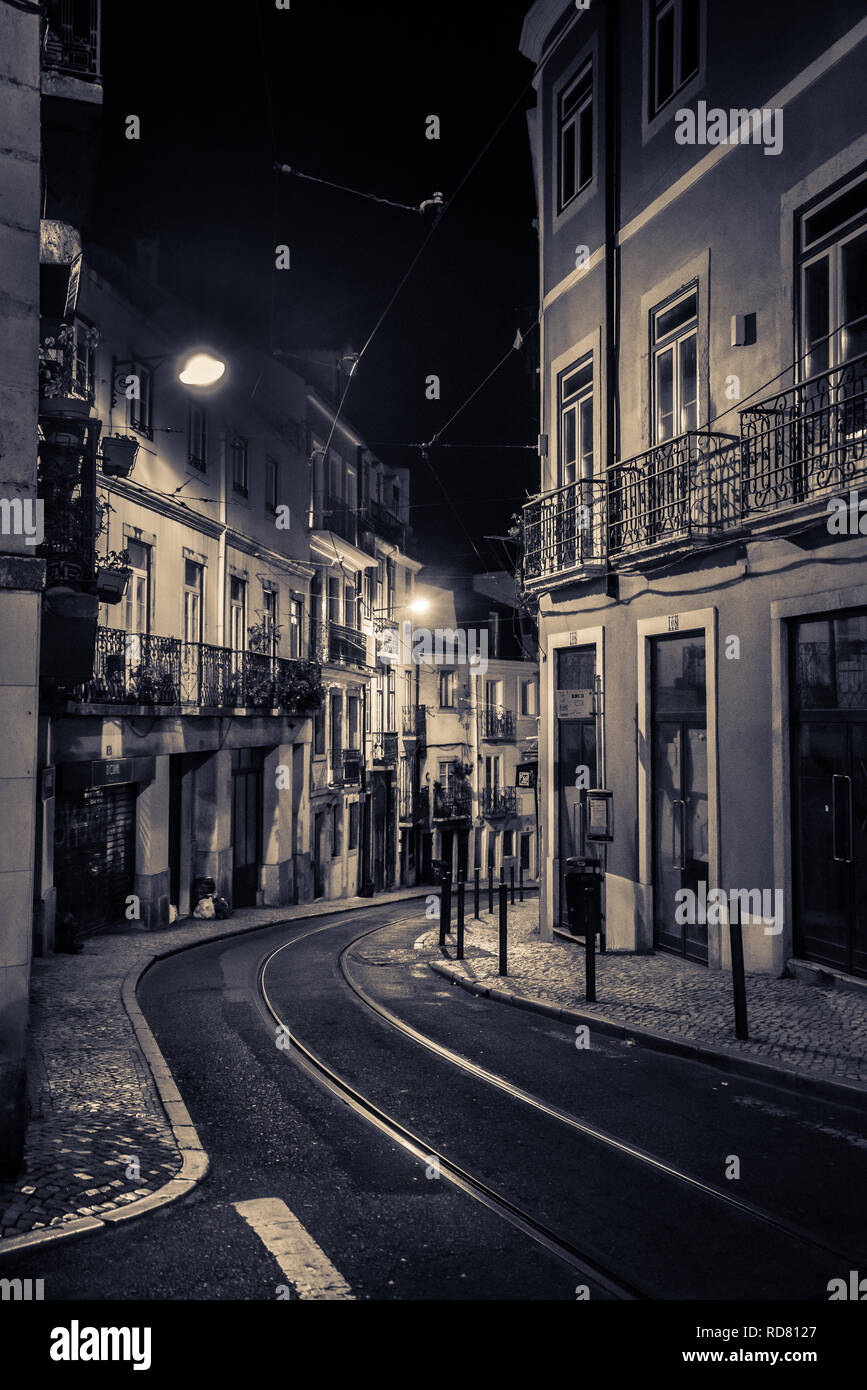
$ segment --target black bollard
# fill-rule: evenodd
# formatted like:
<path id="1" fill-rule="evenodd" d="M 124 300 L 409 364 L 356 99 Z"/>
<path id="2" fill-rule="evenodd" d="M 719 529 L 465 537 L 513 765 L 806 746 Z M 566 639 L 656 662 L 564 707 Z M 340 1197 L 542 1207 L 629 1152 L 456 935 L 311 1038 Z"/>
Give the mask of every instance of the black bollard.
<path id="1" fill-rule="evenodd" d="M 522 904 L 524 901 L 524 871 L 523 864 L 521 864 L 519 870 L 519 899 Z"/>
<path id="2" fill-rule="evenodd" d="M 493 873 L 493 866 L 489 864 L 488 885 L 488 912 L 491 916 L 494 911 L 494 896 Z"/>
<path id="3" fill-rule="evenodd" d="M 478 920 L 480 916 L 480 871 L 477 865 L 474 871 L 474 919 Z"/>
<path id="4" fill-rule="evenodd" d="M 507 937 L 508 891 L 505 883 L 501 882 L 499 890 L 499 975 L 507 976 Z"/>
<path id="5" fill-rule="evenodd" d="M 464 957 L 464 923 L 465 901 L 465 884 L 462 879 L 458 884 L 457 889 L 457 945 L 456 958 L 460 960 Z"/>
<path id="6" fill-rule="evenodd" d="M 735 1032 L 737 1040 L 749 1040 L 748 1027 L 743 948 L 741 921 L 730 920 L 730 938 L 735 1017 Z"/>
<path id="7" fill-rule="evenodd" d="M 511 905 L 515 905 L 515 870 L 514 865 L 510 865 L 510 897 Z"/>

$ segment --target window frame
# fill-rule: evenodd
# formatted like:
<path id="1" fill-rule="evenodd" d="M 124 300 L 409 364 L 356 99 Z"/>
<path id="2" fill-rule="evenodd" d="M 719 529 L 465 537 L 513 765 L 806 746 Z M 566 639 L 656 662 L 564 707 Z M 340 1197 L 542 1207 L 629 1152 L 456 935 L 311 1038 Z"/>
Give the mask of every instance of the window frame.
<path id="1" fill-rule="evenodd" d="M 207 412 L 205 406 L 198 402 L 191 402 L 189 406 L 188 419 L 187 466 L 195 471 L 203 474 L 207 472 L 208 430 Z M 194 453 L 194 443 L 199 443 L 201 447 L 201 454 Z M 199 428 L 195 428 L 198 420 Z"/>
<path id="2" fill-rule="evenodd" d="M 595 357 L 592 349 L 572 362 L 570 366 L 560 371 L 557 376 L 558 482 L 559 488 L 581 480 L 592 479 L 595 475 L 597 456 L 596 448 Z M 574 477 L 566 478 L 565 437 L 567 416 L 575 413 L 575 446 Z M 564 399 L 564 387 L 567 380 L 590 365 L 590 380 L 573 392 L 568 401 Z M 589 402 L 591 410 L 589 429 L 590 439 L 590 473 L 584 472 L 584 463 L 587 456 L 582 408 Z"/>
<path id="3" fill-rule="evenodd" d="M 702 53 L 703 6 L 700 0 L 695 0 L 697 15 L 696 44 L 696 65 L 685 76 L 682 70 L 683 56 L 683 21 L 684 7 L 691 0 L 650 0 L 648 16 L 648 60 L 649 70 L 648 93 L 649 98 L 648 119 L 652 121 L 680 94 L 701 71 Z M 674 27 L 672 47 L 672 91 L 660 100 L 656 91 L 659 68 L 658 45 L 659 20 L 666 11 L 674 11 Z"/>
<path id="4" fill-rule="evenodd" d="M 650 381 L 650 447 L 657 447 L 679 437 L 690 430 L 699 429 L 701 393 L 699 332 L 701 317 L 700 285 L 697 278 L 651 307 L 648 314 L 648 334 Z M 673 421 L 678 427 L 665 439 L 660 438 L 658 408 L 657 363 L 670 350 L 673 356 Z M 681 347 L 691 338 L 695 341 L 695 423 L 683 429 L 679 428 L 684 408 L 681 379 Z M 654 321 L 662 314 L 670 311 L 693 296 L 695 297 L 695 313 L 687 323 L 662 335 L 659 341 L 654 341 Z"/>
<path id="5" fill-rule="evenodd" d="M 556 90 L 554 101 L 555 137 L 554 141 L 555 169 L 554 189 L 556 218 L 562 216 L 570 210 L 582 194 L 594 185 L 597 164 L 596 151 L 597 120 L 596 115 L 596 77 L 594 55 L 590 53 L 585 55 L 574 70 Z M 564 137 L 568 129 L 574 130 L 573 170 L 575 186 L 571 194 L 564 198 Z M 588 110 L 590 121 L 589 148 L 589 172 L 582 182 L 581 177 L 582 140 L 581 118 Z M 570 112 L 564 113 L 564 105 L 571 92 L 587 82 L 587 94 Z"/>
<path id="6" fill-rule="evenodd" d="M 248 443 L 247 439 L 241 436 L 235 435 L 229 439 L 229 450 L 231 462 L 232 489 L 234 493 L 246 499 L 249 494 L 249 464 Z M 237 464 L 239 452 L 241 451 L 242 462 L 241 477 L 239 481 Z"/>
<path id="7" fill-rule="evenodd" d="M 834 370 L 861 354 L 849 354 L 844 348 L 849 332 L 842 327 L 845 321 L 842 253 L 844 246 L 867 233 L 867 172 L 862 168 L 858 173 L 845 179 L 800 210 L 796 219 L 795 249 L 796 253 L 796 380 L 803 381 L 811 376 Z M 805 279 L 808 269 L 827 260 L 828 306 L 830 327 L 825 338 L 828 348 L 826 365 L 815 371 L 805 369 L 809 353 L 807 339 Z M 825 208 L 829 208 L 859 185 L 863 187 L 864 206 L 853 215 L 840 221 L 828 231 L 810 241 L 806 240 L 806 223 Z"/>

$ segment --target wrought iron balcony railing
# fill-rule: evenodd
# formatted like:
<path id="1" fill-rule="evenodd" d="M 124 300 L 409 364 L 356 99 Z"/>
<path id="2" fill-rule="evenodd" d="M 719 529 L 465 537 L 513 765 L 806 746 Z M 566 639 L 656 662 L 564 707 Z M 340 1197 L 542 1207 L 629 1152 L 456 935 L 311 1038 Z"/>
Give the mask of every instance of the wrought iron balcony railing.
<path id="1" fill-rule="evenodd" d="M 472 813 L 472 790 L 468 784 L 455 784 L 445 788 L 434 786 L 433 818 L 446 820 L 470 818 Z"/>
<path id="2" fill-rule="evenodd" d="M 523 507 L 524 563 L 524 579 L 529 581 L 574 570 L 583 571 L 604 569 L 607 560 L 606 537 L 606 491 L 604 480 L 579 480 L 535 499 Z"/>
<path id="3" fill-rule="evenodd" d="M 342 749 L 342 780 L 344 785 L 351 786 L 360 786 L 362 781 L 362 753 L 360 749 Z"/>
<path id="4" fill-rule="evenodd" d="M 505 788 L 484 786 L 481 790 L 481 807 L 483 815 L 490 817 L 508 815 L 513 815 L 517 813 L 517 792 L 515 788 Z"/>
<path id="5" fill-rule="evenodd" d="M 99 79 L 100 74 L 100 0 L 45 0 L 46 26 L 42 59 L 42 67 L 89 80 Z"/>
<path id="6" fill-rule="evenodd" d="M 842 365 L 784 389 L 768 399 L 740 411 L 742 473 L 740 495 L 742 510 L 747 518 L 806 502 L 852 486 L 867 479 L 867 355 L 861 355 Z"/>
<path id="7" fill-rule="evenodd" d="M 515 721 L 514 712 L 507 710 L 500 710 L 495 707 L 488 706 L 484 708 L 482 725 L 483 729 L 482 737 L 487 740 L 496 741 L 508 741 L 515 739 Z"/>
<path id="8" fill-rule="evenodd" d="M 399 737 L 397 733 L 388 733 L 374 734 L 373 747 L 373 753 L 374 761 L 385 764 L 393 764 L 398 761 L 399 749 Z"/>
<path id="9" fill-rule="evenodd" d="M 354 545 L 358 542 L 358 521 L 356 509 L 348 504 L 344 499 L 330 496 L 319 497 L 314 507 L 313 529 L 330 531 Z"/>
<path id="10" fill-rule="evenodd" d="M 705 540 L 740 521 L 738 440 L 733 436 L 713 432 L 690 431 L 611 467 L 608 472 L 608 550 L 611 558 L 662 544 Z"/>
<path id="11" fill-rule="evenodd" d="M 370 499 L 367 504 L 367 515 L 376 533 L 384 539 L 397 544 L 402 548 L 405 538 L 406 528 L 399 518 L 394 513 L 377 501 Z"/>
<path id="12" fill-rule="evenodd" d="M 430 816 L 430 801 L 429 790 L 426 786 L 401 795 L 399 817 L 402 822 L 420 825 L 428 823 Z"/>
<path id="13" fill-rule="evenodd" d="M 309 713 L 320 705 L 322 694 L 320 666 L 314 661 L 273 658 L 258 653 L 237 651 L 204 643 L 187 643 L 181 639 L 101 627 L 97 631 L 93 676 L 87 683 L 65 690 L 66 697 L 80 703 L 101 703 L 136 706 L 281 710 L 294 713 Z"/>
<path id="14" fill-rule="evenodd" d="M 350 664 L 364 667 L 367 663 L 367 648 L 365 635 L 356 629 L 344 627 L 335 623 L 311 620 L 310 631 L 310 650 L 315 659 L 324 664 Z"/>

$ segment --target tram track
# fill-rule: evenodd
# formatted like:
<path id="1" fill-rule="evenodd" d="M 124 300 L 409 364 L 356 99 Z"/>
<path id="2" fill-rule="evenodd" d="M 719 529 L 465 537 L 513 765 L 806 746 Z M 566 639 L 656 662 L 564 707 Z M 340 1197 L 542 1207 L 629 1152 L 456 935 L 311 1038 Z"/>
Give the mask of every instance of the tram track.
<path id="1" fill-rule="evenodd" d="M 269 966 L 280 954 L 330 928 L 330 922 L 282 944 L 259 965 L 259 991 L 269 1015 L 285 1034 L 298 1064 L 313 1078 L 421 1162 L 437 1165 L 439 1175 L 518 1229 L 616 1299 L 645 1300 L 655 1295 L 638 1287 L 486 1183 L 389 1114 L 316 1054 L 283 1020 L 268 993 L 265 979 Z M 548 1102 L 420 1032 L 370 996 L 352 975 L 348 958 L 361 942 L 394 926 L 390 923 L 366 929 L 343 947 L 336 960 L 342 981 L 361 1006 L 383 1024 L 447 1064 L 589 1140 L 668 1179 L 812 1249 L 851 1264 L 855 1256 L 833 1248 L 803 1228 L 671 1164 L 640 1147 L 628 1143 Z"/>

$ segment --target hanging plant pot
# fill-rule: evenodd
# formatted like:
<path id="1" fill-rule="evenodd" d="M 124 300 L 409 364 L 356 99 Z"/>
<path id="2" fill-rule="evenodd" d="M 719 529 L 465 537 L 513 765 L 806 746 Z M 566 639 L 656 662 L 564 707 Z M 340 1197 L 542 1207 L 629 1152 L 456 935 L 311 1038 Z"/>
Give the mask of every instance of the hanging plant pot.
<path id="1" fill-rule="evenodd" d="M 64 393 L 47 396 L 40 396 L 39 405 L 39 416 L 60 417 L 71 419 L 88 418 L 91 413 L 91 402 L 79 397 Z"/>
<path id="2" fill-rule="evenodd" d="M 103 438 L 101 459 L 103 475 L 124 478 L 129 476 L 134 467 L 139 445 L 137 440 L 130 436 L 114 435 Z"/>
<path id="3" fill-rule="evenodd" d="M 125 594 L 131 572 L 129 568 L 124 569 L 112 568 L 105 566 L 97 566 L 96 589 L 98 601 L 109 604 L 115 604 L 121 601 Z"/>

